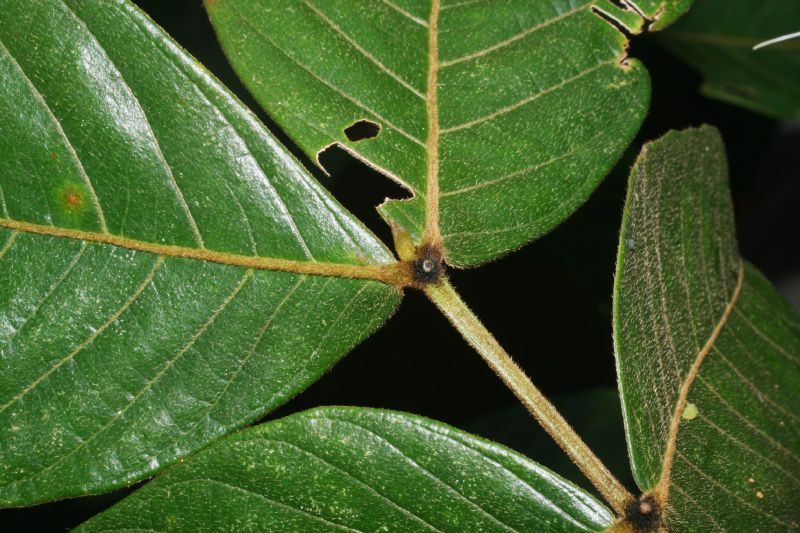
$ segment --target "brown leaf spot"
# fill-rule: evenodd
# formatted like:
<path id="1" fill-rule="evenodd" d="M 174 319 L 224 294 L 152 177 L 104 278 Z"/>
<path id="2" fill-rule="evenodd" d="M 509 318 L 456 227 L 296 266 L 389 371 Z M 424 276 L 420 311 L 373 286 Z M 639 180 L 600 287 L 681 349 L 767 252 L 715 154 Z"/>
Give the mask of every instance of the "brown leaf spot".
<path id="1" fill-rule="evenodd" d="M 64 204 L 68 209 L 73 210 L 78 209 L 82 207 L 84 203 L 84 197 L 79 191 L 72 189 L 64 191 L 63 196 Z"/>

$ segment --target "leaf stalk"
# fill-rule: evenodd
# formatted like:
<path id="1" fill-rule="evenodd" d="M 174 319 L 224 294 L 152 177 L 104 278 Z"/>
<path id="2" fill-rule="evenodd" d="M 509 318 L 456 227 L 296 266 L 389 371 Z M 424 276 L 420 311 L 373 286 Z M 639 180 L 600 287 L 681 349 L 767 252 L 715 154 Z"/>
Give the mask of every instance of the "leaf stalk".
<path id="1" fill-rule="evenodd" d="M 617 480 L 574 430 L 558 411 L 538 389 L 463 301 L 448 280 L 444 279 L 438 283 L 427 285 L 423 289 L 428 298 L 438 307 L 471 346 L 475 349 L 545 430 L 556 442 L 596 488 L 618 515 L 622 516 L 628 504 L 636 498 Z"/>

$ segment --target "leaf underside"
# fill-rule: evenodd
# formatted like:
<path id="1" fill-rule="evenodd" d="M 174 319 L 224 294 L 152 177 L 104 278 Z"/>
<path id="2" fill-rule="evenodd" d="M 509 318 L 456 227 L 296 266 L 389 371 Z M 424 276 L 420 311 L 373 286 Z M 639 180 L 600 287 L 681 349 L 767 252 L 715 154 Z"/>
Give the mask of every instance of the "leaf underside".
<path id="1" fill-rule="evenodd" d="M 800 118 L 800 40 L 795 39 L 774 44 L 755 51 L 752 46 L 777 37 L 797 32 L 800 28 L 800 2 L 780 0 L 702 0 L 674 27 L 660 35 L 659 42 L 702 74 L 705 79 L 701 89 L 706 95 L 780 119 Z"/>
<path id="2" fill-rule="evenodd" d="M 464 2 L 456 0 L 399 0 L 392 1 L 314 0 L 217 0 L 207 2 L 209 14 L 228 58 L 255 97 L 311 158 L 335 142 L 409 188 L 414 199 L 384 203 L 379 210 L 421 242 L 431 211 L 437 209 L 447 262 L 460 267 L 474 266 L 500 256 L 549 231 L 583 203 L 633 137 L 645 113 L 649 98 L 649 79 L 642 65 L 625 57 L 626 38 L 591 9 L 591 0 Z M 381 126 L 376 138 L 352 142 L 343 131 L 359 120 L 369 120 Z"/>
<path id="3" fill-rule="evenodd" d="M 724 150 L 719 134 L 711 127 L 671 133 L 645 147 L 632 172 L 620 243 L 614 314 L 616 354 L 628 443 L 635 478 L 642 491 L 652 491 L 663 505 L 668 525 L 675 531 L 780 531 L 798 528 L 800 517 L 800 318 L 753 266 L 741 263 L 736 246 Z"/>
<path id="4" fill-rule="evenodd" d="M 80 528 L 81 532 L 120 530 L 191 531 L 412 531 L 555 532 L 600 531 L 611 525 L 613 515 L 589 495 L 515 452 L 444 425 L 409 414 L 357 408 L 322 408 L 274 421 L 227 438 L 171 470 Z"/>
<path id="5" fill-rule="evenodd" d="M 105 491 L 138 480 L 271 410 L 305 388 L 389 316 L 399 302 L 399 291 L 375 282 L 246 268 L 239 265 L 180 258 L 185 251 L 309 264 L 378 265 L 393 261 L 390 253 L 324 191 L 246 109 L 146 17 L 127 1 L 38 0 L 34 2 L 7 0 L 0 13 L 0 253 L 0 506 L 26 505 L 62 497 Z M 106 238 L 163 249 L 164 253 L 149 253 L 104 243 Z"/>

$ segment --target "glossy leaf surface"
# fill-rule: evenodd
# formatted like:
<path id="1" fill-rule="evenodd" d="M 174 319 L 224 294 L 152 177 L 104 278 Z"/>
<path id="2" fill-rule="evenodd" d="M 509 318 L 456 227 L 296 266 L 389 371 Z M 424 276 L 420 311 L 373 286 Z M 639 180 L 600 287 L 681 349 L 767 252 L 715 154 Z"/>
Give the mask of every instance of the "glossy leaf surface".
<path id="1" fill-rule="evenodd" d="M 498 257 L 551 230 L 585 200 L 631 140 L 643 117 L 649 100 L 649 79 L 642 65 L 625 57 L 626 37 L 594 12 L 590 0 L 507 0 L 488 2 L 409 0 L 393 1 L 311 0 L 217 0 L 205 2 L 227 57 L 258 101 L 311 157 L 335 142 L 407 186 L 415 196 L 409 201 L 389 201 L 379 209 L 420 241 L 424 232 L 441 233 L 447 260 L 453 265 L 472 266 Z M 376 138 L 350 141 L 344 130 L 361 119 L 380 125 Z"/>
<path id="2" fill-rule="evenodd" d="M 705 79 L 701 89 L 706 95 L 777 118 L 788 119 L 800 117 L 800 40 L 796 39 L 776 43 L 754 51 L 755 45 L 774 38 L 800 31 L 800 2 L 780 0 L 699 0 L 694 8 L 672 28 L 658 37 L 663 45 L 702 74 Z"/>
<path id="3" fill-rule="evenodd" d="M 299 274 L 290 270 L 322 265 L 377 265 L 393 261 L 388 251 L 344 211 L 224 88 L 141 13 L 124 0 L 6 0 L 0 7 L 0 248 L 0 505 L 25 505 L 61 497 L 104 491 L 140 479 L 279 405 L 306 387 L 391 314 L 399 299 L 398 291 L 377 282 Z"/>
<path id="4" fill-rule="evenodd" d="M 613 520 L 611 513 L 590 496 L 549 471 L 510 450 L 433 421 L 404 413 L 354 408 L 323 408 L 281 419 L 224 439 L 151 483 L 106 512 L 88 522 L 78 531 L 143 530 L 170 531 L 434 531 L 563 532 L 604 530 Z"/>
<path id="5" fill-rule="evenodd" d="M 797 529 L 800 517 L 800 319 L 755 268 L 741 261 L 736 245 L 724 150 L 719 134 L 710 127 L 670 133 L 645 147 L 632 173 L 622 229 L 615 295 L 615 337 L 620 386 L 632 464 L 639 487 L 654 494 L 674 531 L 780 531 Z"/>

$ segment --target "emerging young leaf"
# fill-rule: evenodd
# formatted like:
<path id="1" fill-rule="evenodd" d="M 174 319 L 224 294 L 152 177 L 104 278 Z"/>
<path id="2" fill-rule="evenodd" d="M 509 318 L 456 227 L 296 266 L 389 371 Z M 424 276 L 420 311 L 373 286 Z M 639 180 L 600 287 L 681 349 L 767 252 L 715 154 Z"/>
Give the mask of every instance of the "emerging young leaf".
<path id="1" fill-rule="evenodd" d="M 125 0 L 7 0 L 0 10 L 0 251 L 0 505 L 25 505 L 55 498 L 108 490 L 144 477 L 239 426 L 256 419 L 302 390 L 387 318 L 398 303 L 399 291 L 374 281 L 308 275 L 313 273 L 380 274 L 392 260 L 390 253 L 327 194 L 243 106 L 148 19 Z"/>
<path id="2" fill-rule="evenodd" d="M 592 10 L 593 0 L 463 2 L 459 0 L 274 0 L 206 0 L 207 9 L 227 55 L 247 87 L 311 158 L 335 142 L 409 188 L 414 199 L 384 203 L 380 211 L 413 236 L 417 243 L 443 241 L 446 260 L 456 266 L 471 266 L 494 259 L 551 230 L 585 200 L 633 137 L 645 113 L 649 98 L 649 78 L 640 63 L 626 58 L 626 37 Z M 347 127 L 365 119 L 381 128 L 374 139 L 350 140 Z"/>
<path id="3" fill-rule="evenodd" d="M 166 473 L 78 530 L 84 532 L 119 530 L 325 532 L 334 531 L 561 532 L 602 531 L 612 523 L 614 516 L 591 496 L 515 452 L 431 420 L 402 413 L 356 408 L 322 408 L 274 421 L 227 438 Z"/>
<path id="4" fill-rule="evenodd" d="M 631 174 L 620 242 L 614 309 L 614 328 L 620 388 L 631 460 L 637 484 L 652 495 L 651 512 L 637 518 L 645 523 L 659 514 L 674 531 L 780 531 L 796 529 L 800 523 L 800 347 L 800 319 L 755 268 L 741 261 L 736 245 L 724 150 L 719 134 L 710 127 L 670 133 L 645 147 Z"/>
<path id="5" fill-rule="evenodd" d="M 706 78 L 701 89 L 706 95 L 774 117 L 788 119 L 800 117 L 800 40 L 796 39 L 776 43 L 753 51 L 755 45 L 774 38 L 800 31 L 800 2 L 781 0 L 702 0 L 678 23 L 660 36 L 659 42 L 701 73 Z"/>

